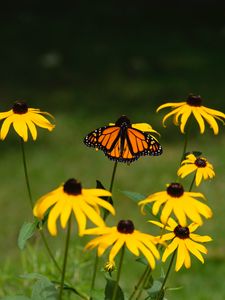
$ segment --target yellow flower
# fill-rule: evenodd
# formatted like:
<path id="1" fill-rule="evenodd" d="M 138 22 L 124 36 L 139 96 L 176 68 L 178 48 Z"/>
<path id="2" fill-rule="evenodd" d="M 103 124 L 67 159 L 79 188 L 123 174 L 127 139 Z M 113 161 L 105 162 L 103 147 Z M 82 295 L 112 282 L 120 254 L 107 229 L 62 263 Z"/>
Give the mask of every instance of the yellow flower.
<path id="1" fill-rule="evenodd" d="M 115 262 L 113 261 L 109 261 L 105 264 L 104 268 L 105 272 L 108 272 L 110 274 L 115 270 L 116 266 L 115 267 Z"/>
<path id="2" fill-rule="evenodd" d="M 157 112 L 162 109 L 168 107 L 175 108 L 171 112 L 165 115 L 163 119 L 163 124 L 165 127 L 165 122 L 169 117 L 173 115 L 174 117 L 173 121 L 175 125 L 180 126 L 181 133 L 184 133 L 184 129 L 187 121 L 192 113 L 199 125 L 200 129 L 200 133 L 203 134 L 205 130 L 205 126 L 204 119 L 210 126 L 214 130 L 214 134 L 218 134 L 219 128 L 216 119 L 220 121 L 224 124 L 225 114 L 219 111 L 202 106 L 202 98 L 199 96 L 189 95 L 188 99 L 184 102 L 174 103 L 167 103 L 162 105 L 158 107 Z"/>
<path id="3" fill-rule="evenodd" d="M 196 172 L 195 179 L 196 186 L 200 185 L 202 179 L 206 180 L 215 176 L 215 172 L 214 172 L 212 164 L 209 163 L 206 158 L 202 157 L 197 157 L 193 154 L 188 154 L 185 159 L 185 160 L 182 161 L 181 166 L 178 170 L 177 175 L 183 178 L 193 172 Z"/>
<path id="4" fill-rule="evenodd" d="M 128 250 L 136 256 L 139 256 L 141 251 L 144 256 L 153 270 L 155 267 L 155 258 L 159 259 L 159 253 L 156 247 L 156 245 L 159 239 L 151 235 L 142 233 L 142 232 L 135 230 L 133 222 L 129 220 L 121 220 L 117 226 L 111 227 L 102 227 L 90 229 L 85 230 L 84 234 L 93 235 L 98 235 L 100 236 L 92 240 L 86 245 L 85 249 L 92 249 L 98 246 L 98 256 L 102 255 L 108 247 L 112 246 L 109 256 L 109 261 L 112 262 L 122 247 L 126 246 Z"/>
<path id="5" fill-rule="evenodd" d="M 160 218 L 165 225 L 172 212 L 173 212 L 182 226 L 186 226 L 187 222 L 187 217 L 193 221 L 201 225 L 202 221 L 201 215 L 207 218 L 212 217 L 212 212 L 210 208 L 205 204 L 195 199 L 196 198 L 200 198 L 205 199 L 204 194 L 193 192 L 185 192 L 183 186 L 178 183 L 171 183 L 167 188 L 167 190 L 165 191 L 158 192 L 148 196 L 147 198 L 139 202 L 138 205 L 141 205 L 141 210 L 143 214 L 145 205 L 154 202 L 152 209 L 152 214 L 157 215 L 161 206 L 163 206 Z"/>
<path id="6" fill-rule="evenodd" d="M 28 108 L 27 104 L 23 101 L 16 101 L 10 111 L 0 113 L 0 120 L 4 120 L 2 126 L 0 130 L 0 139 L 3 140 L 5 139 L 8 133 L 11 123 L 18 135 L 26 142 L 28 139 L 28 128 L 32 136 L 33 140 L 36 140 L 37 134 L 36 126 L 47 129 L 51 132 L 54 128 L 56 126 L 52 124 L 44 117 L 41 115 L 46 115 L 52 118 L 53 116 L 47 112 L 43 112 L 38 109 Z"/>
<path id="7" fill-rule="evenodd" d="M 183 265 L 187 268 L 191 268 L 191 262 L 190 253 L 197 257 L 204 264 L 204 259 L 201 253 L 207 254 L 207 249 L 202 245 L 200 243 L 212 241 L 212 238 L 209 236 L 202 236 L 193 232 L 200 226 L 196 223 L 192 223 L 187 227 L 183 227 L 176 222 L 176 221 L 169 217 L 168 224 L 165 229 L 171 232 L 166 234 L 162 235 L 161 240 L 164 241 L 173 240 L 166 248 L 163 254 L 162 258 L 162 262 L 165 262 L 170 255 L 175 251 L 177 251 L 177 255 L 175 269 L 177 272 Z M 164 229 L 164 225 L 159 222 L 155 221 L 149 221 L 152 223 Z"/>
<path id="8" fill-rule="evenodd" d="M 57 234 L 57 230 L 56 221 L 60 216 L 60 220 L 62 228 L 65 228 L 72 211 L 76 218 L 79 230 L 79 235 L 82 235 L 86 227 L 87 218 L 91 220 L 95 225 L 100 226 L 106 225 L 100 215 L 99 205 L 100 206 L 110 211 L 114 216 L 115 212 L 113 206 L 106 201 L 98 197 L 105 196 L 111 196 L 111 193 L 103 189 L 83 189 L 80 183 L 74 179 L 69 179 L 61 186 L 49 193 L 40 198 L 35 205 L 33 211 L 34 216 L 38 217 L 39 219 L 43 219 L 46 212 L 50 209 L 48 217 L 48 229 L 51 235 L 55 236 Z"/>

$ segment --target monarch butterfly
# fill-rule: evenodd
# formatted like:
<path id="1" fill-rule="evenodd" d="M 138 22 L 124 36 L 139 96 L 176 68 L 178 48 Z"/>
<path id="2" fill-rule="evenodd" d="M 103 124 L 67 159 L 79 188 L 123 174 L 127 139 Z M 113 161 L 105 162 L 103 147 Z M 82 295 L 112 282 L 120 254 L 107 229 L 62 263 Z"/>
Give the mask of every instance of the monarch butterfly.
<path id="1" fill-rule="evenodd" d="M 130 121 L 127 117 L 123 115 L 117 120 L 115 124 L 111 124 L 97 129 L 88 134 L 84 139 L 84 142 L 87 146 L 102 150 L 109 159 L 114 160 L 120 162 L 130 163 L 137 159 L 141 156 L 146 155 L 157 156 L 162 154 L 162 147 L 154 137 L 147 132 L 137 129 L 133 127 Z"/>

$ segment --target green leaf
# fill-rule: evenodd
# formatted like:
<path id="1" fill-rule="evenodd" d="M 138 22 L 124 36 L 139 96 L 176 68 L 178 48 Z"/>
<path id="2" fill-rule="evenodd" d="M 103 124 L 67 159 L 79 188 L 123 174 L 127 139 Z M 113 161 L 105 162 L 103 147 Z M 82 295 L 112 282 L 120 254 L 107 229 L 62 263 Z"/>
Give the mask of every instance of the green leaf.
<path id="1" fill-rule="evenodd" d="M 104 300 L 110 300 L 112 299 L 115 286 L 117 285 L 117 287 L 116 300 L 124 300 L 124 295 L 122 290 L 115 280 L 113 280 L 107 279 L 107 281 L 105 289 L 105 296 Z"/>
<path id="2" fill-rule="evenodd" d="M 159 298 L 159 293 L 161 289 L 162 285 L 162 282 L 159 280 L 154 280 L 152 285 L 150 289 L 147 290 L 148 293 L 150 297 L 150 299 L 155 300 L 153 299 L 163 300 L 164 298 L 164 289 L 161 293 Z"/>
<path id="3" fill-rule="evenodd" d="M 32 222 L 25 222 L 22 226 L 20 230 L 17 243 L 20 250 L 23 250 L 25 247 L 27 240 L 31 238 L 35 232 L 36 230 L 36 225 L 37 227 L 36 221 Z"/>
<path id="4" fill-rule="evenodd" d="M 121 193 L 122 193 L 132 200 L 136 203 L 138 203 L 140 201 L 145 199 L 147 197 L 141 194 L 136 192 L 126 191 L 121 191 Z"/>
<path id="5" fill-rule="evenodd" d="M 23 295 L 17 295 L 13 296 L 7 296 L 3 298 L 0 299 L 2 300 L 31 300 L 31 299 Z"/>
<path id="6" fill-rule="evenodd" d="M 42 278 L 37 280 L 34 285 L 32 290 L 32 294 L 31 299 L 34 300 L 57 300 L 58 298 L 58 293 L 54 285 L 48 278 L 43 276 Z"/>

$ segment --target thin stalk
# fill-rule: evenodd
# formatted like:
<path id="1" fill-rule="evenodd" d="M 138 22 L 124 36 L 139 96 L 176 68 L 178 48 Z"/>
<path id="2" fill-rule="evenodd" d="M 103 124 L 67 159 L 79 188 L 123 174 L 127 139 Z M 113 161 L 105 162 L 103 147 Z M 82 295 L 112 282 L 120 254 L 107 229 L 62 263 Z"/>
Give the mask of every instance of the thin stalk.
<path id="1" fill-rule="evenodd" d="M 49 247 L 48 243 L 44 234 L 43 230 L 39 230 L 41 237 L 48 253 L 53 262 L 55 266 L 61 274 L 62 272 L 62 270 L 55 259 L 54 255 L 52 253 L 50 248 Z"/>
<path id="2" fill-rule="evenodd" d="M 188 139 L 188 134 L 189 136 L 188 131 L 189 133 L 188 127 L 185 135 L 185 137 L 184 144 L 182 156 L 181 159 L 181 163 L 182 161 L 183 160 L 185 155 L 187 151 Z"/>
<path id="3" fill-rule="evenodd" d="M 33 201 L 31 191 L 29 179 L 27 168 L 26 158 L 25 151 L 24 142 L 22 138 L 21 139 L 21 144 L 22 156 L 24 172 L 25 178 L 28 194 L 31 207 L 32 210 L 33 207 Z"/>
<path id="4" fill-rule="evenodd" d="M 148 268 L 147 274 L 146 275 L 143 281 L 142 286 L 137 295 L 136 300 L 137 300 L 141 297 L 143 290 L 145 287 L 145 286 L 149 279 L 150 274 L 151 276 L 151 270 L 152 272 L 151 268 Z"/>
<path id="5" fill-rule="evenodd" d="M 173 262 L 175 257 L 176 252 L 175 250 L 171 258 L 170 263 L 169 265 L 165 276 L 160 290 L 158 294 L 157 300 L 160 300 L 164 289 L 164 287 L 168 278 Z"/>
<path id="6" fill-rule="evenodd" d="M 97 254 L 98 253 L 96 253 L 94 265 L 94 269 L 92 278 L 90 295 L 90 300 L 92 300 L 92 294 L 95 284 L 96 277 L 98 265 L 99 258 Z M 112 192 L 113 187 L 114 183 L 115 176 L 118 163 L 119 162 L 115 161 L 112 174 L 110 185 L 109 191 Z M 105 221 L 107 217 L 107 215 L 104 211 L 103 220 Z"/>
<path id="7" fill-rule="evenodd" d="M 144 271 L 137 284 L 135 285 L 134 290 L 129 299 L 127 300 L 132 300 L 137 292 L 140 288 L 142 284 L 142 283 L 145 279 L 146 275 L 148 274 L 149 266 L 147 266 Z"/>
<path id="8" fill-rule="evenodd" d="M 196 178 L 196 172 L 191 183 L 189 190 L 190 193 L 192 189 Z"/>
<path id="9" fill-rule="evenodd" d="M 63 264 L 61 280 L 60 286 L 59 299 L 60 300 L 62 299 L 63 288 L 64 286 L 64 282 L 66 270 L 67 261 L 68 257 L 68 252 L 70 239 L 71 227 L 71 215 L 68 221 L 68 225 L 66 238 L 65 245 L 64 257 Z"/>
<path id="10" fill-rule="evenodd" d="M 33 207 L 33 200 L 31 191 L 29 178 L 27 168 L 26 155 L 25 151 L 24 142 L 22 138 L 21 139 L 21 145 L 22 157 L 24 173 L 25 177 L 26 185 L 28 193 L 30 203 L 31 207 L 31 210 Z M 52 254 L 51 250 L 48 245 L 47 241 L 44 235 L 43 231 L 39 230 L 41 237 L 48 253 L 53 262 L 56 267 L 60 272 L 60 273 L 62 272 L 61 269 L 55 259 L 53 254 Z"/>
<path id="11" fill-rule="evenodd" d="M 115 287 L 114 288 L 112 300 L 116 300 L 117 292 L 119 284 L 120 277 L 122 268 L 122 265 L 124 257 L 125 250 L 125 246 L 123 246 L 121 250 L 121 254 L 119 263 L 117 275 Z"/>

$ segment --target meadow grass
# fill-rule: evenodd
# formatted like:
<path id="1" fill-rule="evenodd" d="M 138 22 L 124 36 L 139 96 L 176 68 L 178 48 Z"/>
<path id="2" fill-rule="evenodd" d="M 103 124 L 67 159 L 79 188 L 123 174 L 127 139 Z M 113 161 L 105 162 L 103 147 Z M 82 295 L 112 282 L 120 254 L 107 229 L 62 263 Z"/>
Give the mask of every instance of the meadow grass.
<path id="1" fill-rule="evenodd" d="M 56 129 L 50 134 L 40 130 L 37 142 L 27 142 L 26 149 L 29 173 L 33 197 L 35 200 L 69 178 L 73 177 L 82 181 L 84 187 L 94 187 L 96 178 L 101 181 L 106 188 L 109 186 L 113 166 L 113 162 L 107 159 L 102 152 L 87 148 L 82 141 L 84 136 L 94 128 L 103 125 L 103 117 L 95 118 L 89 122 L 85 123 L 82 118 L 76 118 L 71 114 L 56 114 L 57 124 Z M 45 274 L 53 280 L 57 280 L 57 275 L 38 237 L 33 238 L 24 251 L 19 251 L 17 244 L 18 231 L 23 222 L 32 220 L 23 173 L 20 146 L 17 137 L 12 132 L 1 145 L 1 187 L 0 194 L 2 215 L 0 221 L 0 257 L 2 269 L 0 277 L 0 296 L 25 292 L 28 296 L 30 292 L 30 281 L 21 279 L 18 275 L 30 272 L 36 272 Z M 207 196 L 209 206 L 213 209 L 214 215 L 212 220 L 206 221 L 200 232 L 212 236 L 213 242 L 208 244 L 209 253 L 205 258 L 205 265 L 193 259 L 193 267 L 189 270 L 184 269 L 178 273 L 172 272 L 168 283 L 168 287 L 183 287 L 177 291 L 168 291 L 168 299 L 180 299 L 209 300 L 213 298 L 222 300 L 225 294 L 225 289 L 221 281 L 225 274 L 222 263 L 224 259 L 224 195 L 224 134 L 214 137 L 211 131 L 202 136 L 196 135 L 190 142 L 191 150 L 201 150 L 215 166 L 216 176 L 214 180 L 202 184 L 199 190 Z M 174 133 L 170 142 L 166 134 L 166 129 L 161 128 L 162 137 L 160 139 L 164 149 L 163 155 L 159 157 L 143 157 L 129 166 L 122 164 L 118 165 L 114 188 L 113 199 L 117 213 L 116 217 L 110 217 L 108 221 L 110 225 L 115 224 L 121 219 L 133 219 L 137 228 L 149 233 L 156 232 L 155 228 L 147 224 L 148 216 L 143 217 L 137 205 L 120 192 L 126 190 L 140 193 L 146 195 L 165 189 L 165 184 L 175 180 L 183 145 L 182 140 L 183 136 L 179 136 L 178 129 Z M 83 253 L 82 249 L 88 238 L 78 238 L 75 227 L 73 233 L 73 245 L 69 257 L 68 274 L 79 287 L 87 291 L 92 269 L 90 258 L 94 258 L 94 253 Z M 122 275 L 122 284 L 126 294 L 134 287 L 136 275 L 142 272 L 143 266 L 135 261 L 133 257 L 127 253 Z M 47 237 L 57 257 L 61 262 L 65 233 L 61 230 L 58 238 Z M 99 289 L 104 281 L 103 273 L 98 276 L 97 286 Z M 191 177 L 185 180 L 185 184 L 189 186 Z M 160 267 L 155 272 L 159 277 Z M 67 299 L 78 299 L 77 295 Z M 102 268 L 105 260 L 100 259 Z M 76 272 L 79 264 L 80 270 Z"/>

